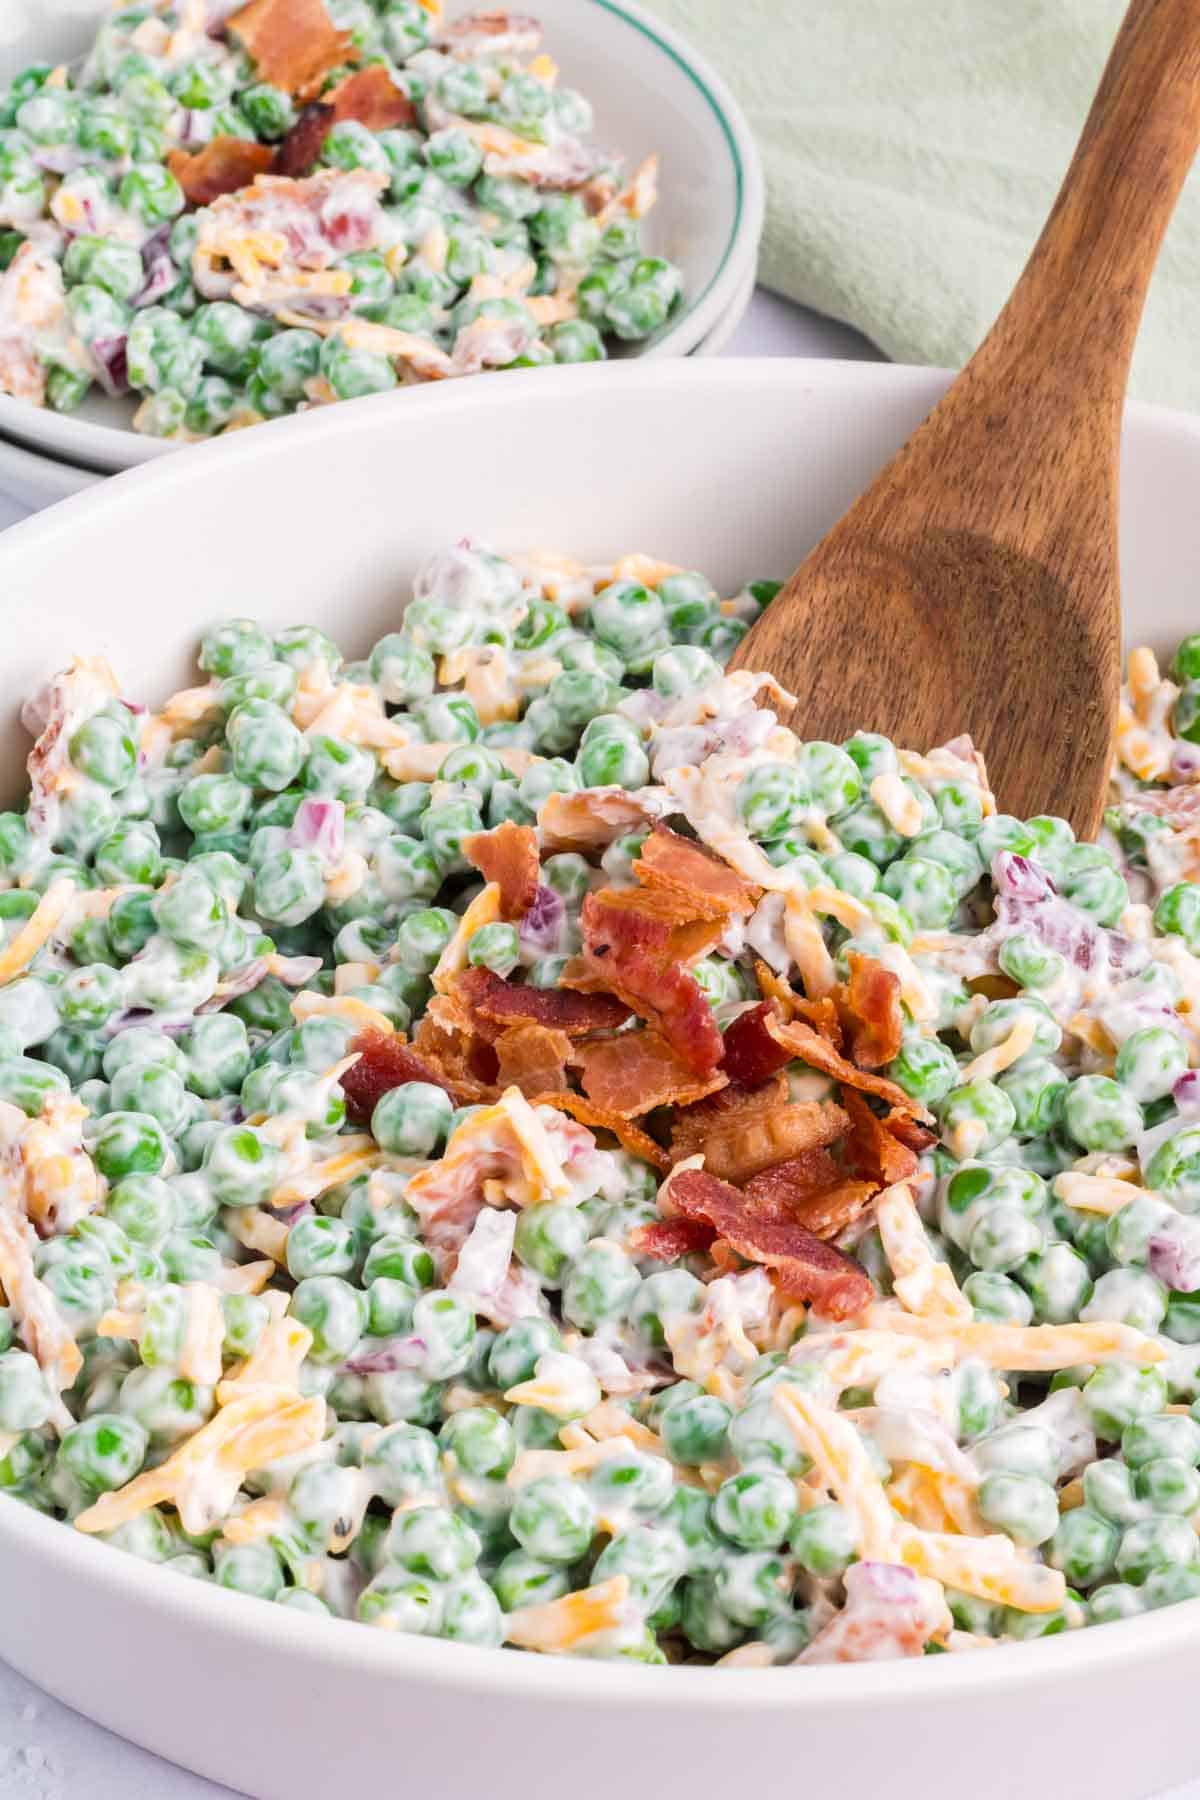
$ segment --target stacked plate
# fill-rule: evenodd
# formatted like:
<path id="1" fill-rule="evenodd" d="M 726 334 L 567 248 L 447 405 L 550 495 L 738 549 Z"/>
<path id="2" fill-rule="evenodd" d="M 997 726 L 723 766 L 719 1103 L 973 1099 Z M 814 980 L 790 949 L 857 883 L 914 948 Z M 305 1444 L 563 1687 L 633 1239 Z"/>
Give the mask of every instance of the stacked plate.
<path id="1" fill-rule="evenodd" d="M 723 80 L 678 36 L 628 0 L 537 0 L 548 44 L 568 83 L 578 86 L 594 104 L 597 137 L 620 152 L 631 168 L 653 150 L 660 157 L 660 197 L 644 233 L 650 252 L 668 257 L 683 269 L 684 299 L 667 326 L 645 343 L 619 353 L 626 357 L 710 356 L 724 348 L 750 304 L 765 200 L 760 160 L 744 118 Z M 178 452 L 179 445 L 133 433 L 131 403 L 91 396 L 77 414 L 55 414 L 0 395 L 0 490 L 27 507 L 40 508 L 130 467 Z M 69 62 L 85 54 L 110 0 L 0 0 L 0 88 L 29 63 Z M 404 392 L 374 399 L 371 404 L 405 405 Z M 449 16 L 467 10 L 467 0 L 448 0 Z"/>

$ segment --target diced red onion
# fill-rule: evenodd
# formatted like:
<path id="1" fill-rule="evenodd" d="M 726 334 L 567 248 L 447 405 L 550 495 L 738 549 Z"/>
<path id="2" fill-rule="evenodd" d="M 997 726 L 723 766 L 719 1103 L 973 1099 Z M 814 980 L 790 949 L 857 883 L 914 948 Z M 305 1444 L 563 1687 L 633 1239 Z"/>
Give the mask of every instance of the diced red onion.
<path id="1" fill-rule="evenodd" d="M 563 898 L 547 884 L 538 884 L 533 902 L 521 922 L 518 935 L 521 948 L 541 954 L 552 955 L 558 951 L 566 918 L 566 907 Z"/>
<path id="2" fill-rule="evenodd" d="M 92 340 L 90 347 L 91 355 L 96 365 L 98 378 L 105 391 L 112 397 L 121 397 L 129 392 L 127 360 L 127 336 L 122 335 Z"/>
<path id="3" fill-rule="evenodd" d="M 362 1375 L 420 1369 L 427 1355 L 428 1347 L 424 1339 L 414 1334 L 385 1340 L 378 1347 L 354 1356 L 341 1365 L 341 1372 Z"/>
<path id="4" fill-rule="evenodd" d="M 1147 1264 L 1150 1273 L 1171 1291 L 1191 1293 L 1200 1288 L 1200 1229 L 1190 1221 L 1180 1219 L 1179 1224 L 1151 1236 L 1148 1243 Z M 1192 1223 L 1193 1229 L 1186 1229 Z"/>
<path id="5" fill-rule="evenodd" d="M 325 866 L 331 867 L 341 860 L 344 850 L 344 832 L 345 810 L 343 802 L 333 799 L 314 797 L 303 800 L 298 807 L 286 840 L 290 847 L 313 849 Z"/>

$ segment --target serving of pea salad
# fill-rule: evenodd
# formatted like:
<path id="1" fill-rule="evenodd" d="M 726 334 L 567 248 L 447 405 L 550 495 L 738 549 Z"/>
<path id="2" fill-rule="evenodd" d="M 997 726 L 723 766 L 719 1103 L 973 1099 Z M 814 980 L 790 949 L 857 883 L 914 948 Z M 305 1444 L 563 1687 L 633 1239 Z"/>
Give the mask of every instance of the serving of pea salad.
<path id="1" fill-rule="evenodd" d="M 642 245 L 642 221 L 656 200 L 656 158 L 626 175 L 618 155 L 591 142 L 592 108 L 583 94 L 561 83 L 535 18 L 498 11 L 443 18 L 438 0 L 135 0 L 108 15 L 81 65 L 32 65 L 0 92 L 0 395 L 70 413 L 93 391 L 132 399 L 135 431 L 188 442 L 321 404 L 494 369 L 604 360 L 611 345 L 641 343 L 663 327 L 681 299 L 680 270 Z"/>
<path id="2" fill-rule="evenodd" d="M 1002 815 L 969 737 L 918 755 L 865 732 L 840 745 L 804 741 L 778 719 L 793 703 L 768 678 L 723 667 L 777 584 L 755 580 L 727 599 L 701 574 L 635 554 L 598 568 L 544 552 L 504 557 L 466 540 L 427 561 L 389 632 L 357 663 L 318 630 L 228 619 L 203 638 L 199 681 L 154 709 L 124 697 L 104 660 L 82 657 L 29 701 L 29 804 L 0 818 L 0 1488 L 15 1499 L 166 1570 L 335 1621 L 549 1653 L 757 1667 L 944 1653 L 1099 1624 L 1200 1593 L 1200 988 L 1198 638 L 1182 643 L 1168 678 L 1146 650 L 1132 656 L 1102 841 L 1081 845 L 1063 820 Z"/>

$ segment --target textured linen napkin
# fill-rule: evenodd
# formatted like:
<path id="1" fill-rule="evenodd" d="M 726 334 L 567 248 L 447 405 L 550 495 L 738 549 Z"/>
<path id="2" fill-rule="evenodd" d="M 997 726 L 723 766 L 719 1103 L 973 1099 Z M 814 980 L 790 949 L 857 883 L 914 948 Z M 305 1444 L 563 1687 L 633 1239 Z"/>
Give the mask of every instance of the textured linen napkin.
<path id="1" fill-rule="evenodd" d="M 649 9 L 688 38 L 722 72 L 747 113 L 765 160 L 769 198 L 760 277 L 768 287 L 858 328 L 894 360 L 954 367 L 969 357 L 1002 305 L 1049 211 L 1123 15 L 1126 0 L 643 0 Z M 1153 281 L 1133 365 L 1132 391 L 1140 398 L 1200 410 L 1200 175 L 1193 172 L 1177 209 Z"/>

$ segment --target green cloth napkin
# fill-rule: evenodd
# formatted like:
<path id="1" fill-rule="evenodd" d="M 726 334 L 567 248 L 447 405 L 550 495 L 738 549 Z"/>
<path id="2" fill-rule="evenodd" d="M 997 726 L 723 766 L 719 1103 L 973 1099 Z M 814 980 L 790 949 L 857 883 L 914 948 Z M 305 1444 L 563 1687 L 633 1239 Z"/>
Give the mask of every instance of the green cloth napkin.
<path id="1" fill-rule="evenodd" d="M 772 289 L 858 328 L 894 360 L 958 367 L 976 347 L 1004 301 L 1049 211 L 1125 9 L 1125 0 L 643 0 L 650 10 L 687 37 L 727 79 L 747 114 L 765 161 L 769 201 L 760 277 Z M 1200 179 L 1193 175 L 1176 210 L 1151 289 L 1133 366 L 1132 391 L 1142 398 L 1200 410 Z"/>

